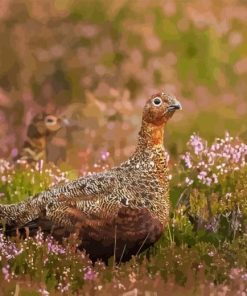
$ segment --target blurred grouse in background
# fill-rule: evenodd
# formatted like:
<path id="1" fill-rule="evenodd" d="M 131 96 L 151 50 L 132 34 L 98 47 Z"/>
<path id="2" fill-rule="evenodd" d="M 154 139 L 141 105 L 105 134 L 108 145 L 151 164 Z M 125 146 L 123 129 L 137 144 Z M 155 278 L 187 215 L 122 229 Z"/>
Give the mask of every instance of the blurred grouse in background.
<path id="1" fill-rule="evenodd" d="M 179 102 L 171 95 L 164 93 L 158 93 L 150 98 L 144 107 L 142 123 L 136 150 L 130 158 L 119 166 L 113 168 L 108 171 L 87 176 L 47 190 L 19 204 L 5 205 L 0 205 L 0 217 L 5 226 L 6 234 L 10 236 L 19 233 L 25 233 L 24 228 L 28 230 L 29 235 L 33 236 L 40 227 L 45 233 L 53 235 L 56 239 L 61 240 L 72 233 L 76 234 L 80 242 L 79 248 L 87 250 L 92 260 L 102 259 L 106 261 L 112 254 L 117 261 L 127 260 L 150 246 L 160 238 L 169 218 L 168 171 L 166 153 L 163 145 L 164 137 L 164 127 L 177 109 L 181 109 Z"/>
<path id="2" fill-rule="evenodd" d="M 35 163 L 41 160 L 47 161 L 47 147 L 48 137 L 53 134 L 54 134 L 64 126 L 68 123 L 66 120 L 44 112 L 42 112 L 35 115 L 32 120 L 27 129 L 27 137 L 24 143 L 20 152 L 14 159 L 15 161 L 19 160 L 23 160 L 29 163 Z"/>

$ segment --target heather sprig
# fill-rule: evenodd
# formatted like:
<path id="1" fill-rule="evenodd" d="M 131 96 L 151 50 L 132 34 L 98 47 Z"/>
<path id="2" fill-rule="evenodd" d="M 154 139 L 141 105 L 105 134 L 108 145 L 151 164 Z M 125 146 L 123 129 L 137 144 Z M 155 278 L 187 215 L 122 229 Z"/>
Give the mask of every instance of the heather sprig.
<path id="1" fill-rule="evenodd" d="M 215 232 L 221 229 L 227 237 L 235 236 L 238 233 L 242 233 L 246 230 L 247 212 L 247 188 L 246 184 L 247 170 L 247 145 L 237 137 L 233 137 L 226 133 L 224 138 L 217 138 L 211 145 L 197 134 L 193 134 L 190 138 L 187 144 L 188 150 L 181 156 L 182 162 L 178 169 L 178 174 L 181 179 L 181 188 L 183 188 L 183 193 L 181 194 L 180 205 L 186 211 L 190 218 L 196 229 L 204 229 L 208 231 Z M 178 217 L 178 213 L 176 213 L 175 217 Z"/>
<path id="2" fill-rule="evenodd" d="M 190 248 L 167 244 L 166 240 L 161 240 L 151 251 L 148 259 L 143 255 L 139 258 L 134 258 L 128 263 L 112 267 L 112 265 L 107 266 L 99 261 L 93 265 L 84 252 L 74 249 L 70 243 L 59 244 L 50 236 L 46 237 L 40 230 L 35 237 L 13 242 L 0 236 L 1 245 L 0 252 L 1 259 L 0 263 L 1 269 L 0 276 L 6 283 L 26 281 L 45 295 L 58 293 L 68 295 L 75 293 L 80 294 L 87 291 L 91 294 L 103 293 L 116 295 L 136 289 L 140 291 L 156 291 L 157 286 L 168 287 L 171 283 L 176 288 L 189 285 L 193 282 L 193 287 L 197 288 L 197 280 L 206 289 L 210 283 L 215 283 L 242 291 L 247 287 L 246 274 L 246 260 L 247 256 L 246 249 L 240 247 L 246 244 L 246 237 L 239 238 L 232 242 L 221 243 L 216 246 L 209 242 L 198 241 Z M 8 260 L 5 259 L 7 253 L 11 255 Z"/>
<path id="3" fill-rule="evenodd" d="M 214 187 L 223 182 L 229 182 L 229 179 L 234 179 L 238 177 L 238 172 L 246 169 L 247 163 L 247 144 L 244 143 L 236 137 L 231 137 L 227 132 L 224 138 L 218 138 L 210 145 L 198 135 L 194 134 L 190 137 L 188 144 L 187 142 L 188 150 L 182 156 L 186 173 L 185 183 L 190 186 L 194 184 L 205 185 L 208 187 Z M 232 185 L 235 184 L 231 181 Z"/>

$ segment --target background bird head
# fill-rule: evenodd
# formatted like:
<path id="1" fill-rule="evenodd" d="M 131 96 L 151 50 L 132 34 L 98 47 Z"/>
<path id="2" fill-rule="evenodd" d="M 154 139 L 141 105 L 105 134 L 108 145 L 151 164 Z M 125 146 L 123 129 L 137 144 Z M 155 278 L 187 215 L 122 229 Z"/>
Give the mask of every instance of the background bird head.
<path id="1" fill-rule="evenodd" d="M 62 119 L 56 116 L 48 114 L 44 112 L 35 115 L 32 120 L 28 128 L 28 132 L 27 133 L 28 137 L 34 138 L 47 135 L 54 132 L 58 131 L 64 124 Z"/>
<path id="2" fill-rule="evenodd" d="M 161 92 L 152 96 L 147 102 L 144 108 L 143 116 L 143 120 L 147 123 L 152 124 L 158 126 L 165 124 L 172 116 L 176 110 L 180 110 L 182 109 L 181 105 L 176 98 L 172 95 L 162 92 Z"/>

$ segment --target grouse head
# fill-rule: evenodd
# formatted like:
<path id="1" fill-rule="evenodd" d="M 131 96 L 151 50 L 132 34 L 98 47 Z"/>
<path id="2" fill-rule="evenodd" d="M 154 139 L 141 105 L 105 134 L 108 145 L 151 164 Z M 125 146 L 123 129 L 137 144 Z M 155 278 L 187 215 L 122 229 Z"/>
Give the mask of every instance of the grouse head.
<path id="1" fill-rule="evenodd" d="M 31 138 L 37 138 L 43 136 L 45 136 L 51 133 L 58 131 L 64 124 L 62 119 L 53 115 L 43 112 L 35 115 L 32 120 L 31 124 L 29 125 L 27 135 Z"/>
<path id="2" fill-rule="evenodd" d="M 181 104 L 178 101 L 174 96 L 163 92 L 154 95 L 148 100 L 144 108 L 143 117 L 143 119 L 146 123 L 158 126 L 164 125 L 172 116 L 176 110 L 181 110 L 182 108 Z"/>

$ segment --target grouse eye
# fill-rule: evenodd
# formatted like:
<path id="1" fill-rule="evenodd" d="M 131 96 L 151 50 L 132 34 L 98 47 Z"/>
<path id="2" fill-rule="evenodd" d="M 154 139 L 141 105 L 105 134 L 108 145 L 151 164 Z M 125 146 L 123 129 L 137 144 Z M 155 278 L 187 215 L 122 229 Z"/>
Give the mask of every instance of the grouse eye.
<path id="1" fill-rule="evenodd" d="M 156 106 L 160 106 L 162 103 L 162 101 L 160 97 L 155 97 L 153 100 L 153 104 Z"/>
<path id="2" fill-rule="evenodd" d="M 47 117 L 45 121 L 47 123 L 45 124 L 51 125 L 56 124 L 56 122 L 55 118 L 51 117 Z"/>

